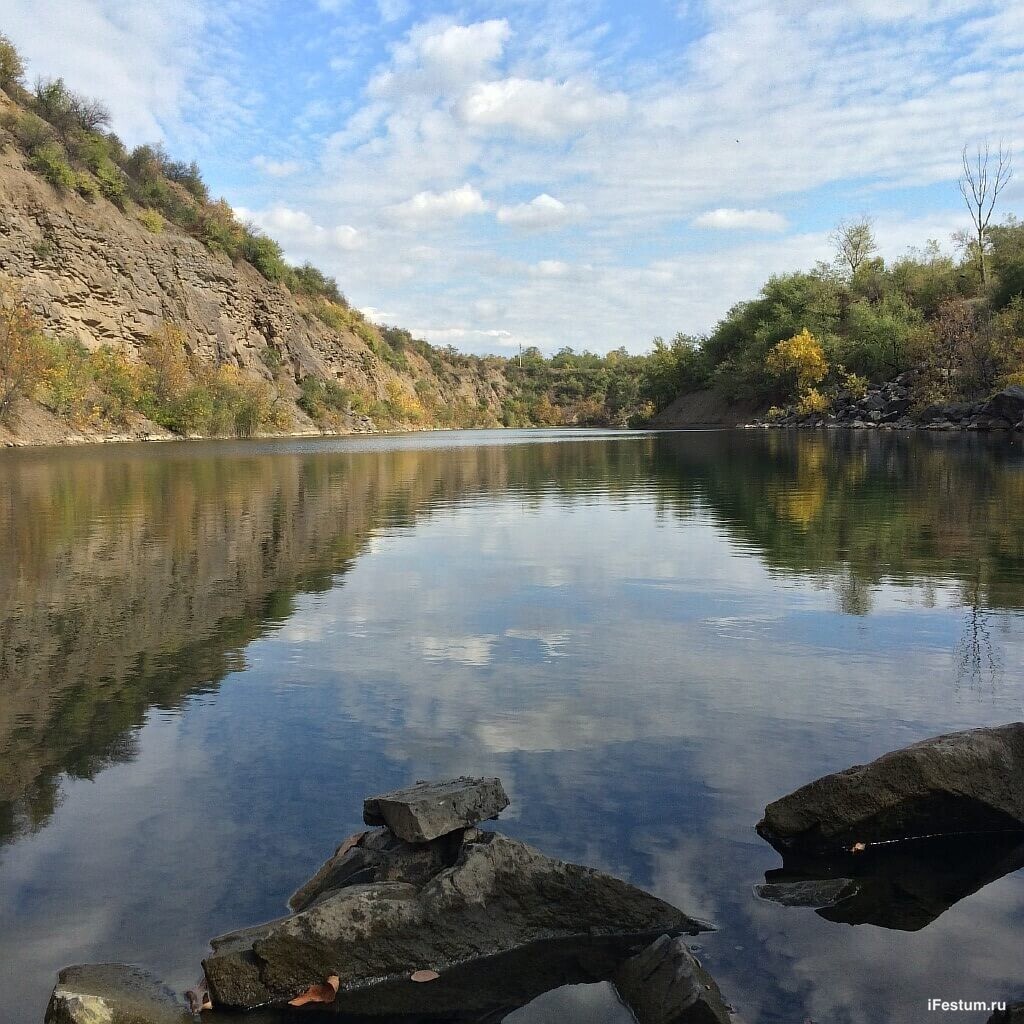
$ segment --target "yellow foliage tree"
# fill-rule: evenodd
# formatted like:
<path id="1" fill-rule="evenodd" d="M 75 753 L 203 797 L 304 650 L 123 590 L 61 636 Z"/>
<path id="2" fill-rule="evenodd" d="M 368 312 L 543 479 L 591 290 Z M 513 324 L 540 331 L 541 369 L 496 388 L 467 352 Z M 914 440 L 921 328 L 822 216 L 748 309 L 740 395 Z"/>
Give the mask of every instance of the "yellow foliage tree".
<path id="1" fill-rule="evenodd" d="M 822 381 L 828 372 L 828 364 L 820 344 L 805 327 L 800 333 L 786 340 L 778 342 L 770 351 L 766 361 L 768 370 L 780 378 L 790 375 L 794 376 L 797 390 L 802 393 L 806 392 Z"/>
<path id="2" fill-rule="evenodd" d="M 38 322 L 32 314 L 19 289 L 6 281 L 0 280 L 0 422 L 5 422 L 11 417 L 16 400 L 23 396 L 30 397 L 41 381 L 49 362 L 47 344 Z"/>

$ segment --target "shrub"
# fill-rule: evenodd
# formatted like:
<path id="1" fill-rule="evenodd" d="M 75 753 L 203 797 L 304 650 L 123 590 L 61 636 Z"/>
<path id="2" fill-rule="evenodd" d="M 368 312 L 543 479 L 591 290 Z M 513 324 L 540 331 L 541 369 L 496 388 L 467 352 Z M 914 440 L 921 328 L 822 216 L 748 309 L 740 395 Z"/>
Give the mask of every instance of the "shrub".
<path id="1" fill-rule="evenodd" d="M 332 381 L 308 375 L 301 383 L 301 394 L 297 401 L 298 406 L 318 425 L 337 424 L 341 418 L 355 406 L 351 392 Z"/>
<path id="2" fill-rule="evenodd" d="M 858 400 L 862 399 L 867 395 L 868 383 L 868 379 L 855 373 L 843 371 L 840 377 L 842 387 L 850 394 L 853 399 Z"/>
<path id="3" fill-rule="evenodd" d="M 322 297 L 335 304 L 342 306 L 348 306 L 347 301 L 341 292 L 335 279 L 326 275 L 306 261 L 302 266 L 293 268 L 289 276 L 288 283 L 290 288 L 294 293 L 316 297 Z"/>
<path id="4" fill-rule="evenodd" d="M 0 89 L 7 91 L 14 87 L 23 87 L 25 68 L 22 59 L 16 48 L 7 36 L 0 32 Z"/>
<path id="5" fill-rule="evenodd" d="M 280 245 L 275 241 L 252 227 L 246 227 L 244 232 L 240 255 L 269 281 L 279 281 L 286 276 L 288 269 Z"/>
<path id="6" fill-rule="evenodd" d="M 82 196 L 90 201 L 95 200 L 98 196 L 100 191 L 97 179 L 87 172 L 80 172 L 75 172 L 75 190 Z"/>
<path id="7" fill-rule="evenodd" d="M 113 202 L 120 204 L 126 193 L 126 182 L 122 171 L 111 160 L 106 163 L 102 164 L 94 171 L 99 189 L 103 196 Z"/>
<path id="8" fill-rule="evenodd" d="M 6 281 L 0 280 L 0 423 L 9 423 L 18 399 L 31 396 L 40 382 L 48 362 L 48 347 L 39 323 L 32 314 L 20 290 Z"/>
<path id="9" fill-rule="evenodd" d="M 158 211 L 151 209 L 143 209 L 138 211 L 137 217 L 140 222 L 149 232 L 156 234 L 161 233 L 164 227 L 164 219 Z"/>
<path id="10" fill-rule="evenodd" d="M 52 128 L 42 119 L 30 111 L 25 112 L 11 117 L 7 120 L 7 126 L 21 148 L 30 155 L 34 154 L 40 147 L 54 140 L 54 134 Z"/>
<path id="11" fill-rule="evenodd" d="M 811 387 L 802 393 L 798 401 L 796 408 L 799 415 L 824 414 L 830 409 L 829 399 L 815 388 Z"/>
<path id="12" fill-rule="evenodd" d="M 53 339 L 48 343 L 47 366 L 42 375 L 41 399 L 44 405 L 59 415 L 72 420 L 81 420 L 91 406 L 88 400 L 92 386 L 94 372 L 89 352 L 80 342 L 74 339 Z"/>
<path id="13" fill-rule="evenodd" d="M 35 89 L 34 102 L 37 111 L 54 129 L 65 142 L 70 142 L 79 132 L 94 133 L 110 124 L 110 111 L 100 102 L 83 96 L 69 89 L 62 78 L 38 80 Z"/>
<path id="14" fill-rule="evenodd" d="M 37 148 L 31 160 L 31 165 L 43 178 L 60 191 L 69 191 L 75 188 L 77 183 L 77 175 L 67 161 L 63 150 L 57 142 L 51 141 L 44 144 Z"/>

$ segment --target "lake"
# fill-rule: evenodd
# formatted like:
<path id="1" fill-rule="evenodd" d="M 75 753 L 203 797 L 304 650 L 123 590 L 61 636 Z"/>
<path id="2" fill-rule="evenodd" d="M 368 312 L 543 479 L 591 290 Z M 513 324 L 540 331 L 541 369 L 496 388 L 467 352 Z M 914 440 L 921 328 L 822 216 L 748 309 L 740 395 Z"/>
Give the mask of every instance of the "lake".
<path id="1" fill-rule="evenodd" d="M 513 802 L 497 827 L 552 854 L 616 873 L 719 927 L 696 940 L 702 958 L 746 1023 L 924 1021 L 928 998 L 1023 998 L 1024 873 L 1017 869 L 950 896 L 911 931 L 890 920 L 852 924 L 760 899 L 753 890 L 781 860 L 753 831 L 766 803 L 818 776 L 941 732 L 1024 717 L 1024 459 L 1019 442 L 877 433 L 505 431 L 306 441 L 188 443 L 0 453 L 0 1016 L 11 1024 L 39 1024 L 57 969 L 73 962 L 121 959 L 149 966 L 179 990 L 194 983 L 211 935 L 282 914 L 287 897 L 361 821 L 361 797 L 424 777 L 499 774 Z M 557 991 L 508 1019 L 517 1023 L 624 1020 L 602 985 Z"/>

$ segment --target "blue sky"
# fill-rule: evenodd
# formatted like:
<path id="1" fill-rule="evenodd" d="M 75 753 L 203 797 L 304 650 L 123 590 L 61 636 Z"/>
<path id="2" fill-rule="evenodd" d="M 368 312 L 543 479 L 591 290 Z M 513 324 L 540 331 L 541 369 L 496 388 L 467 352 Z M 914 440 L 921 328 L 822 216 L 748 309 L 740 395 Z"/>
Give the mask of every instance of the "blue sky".
<path id="1" fill-rule="evenodd" d="M 490 3 L 393 0 L 178 0 L 174 4 L 120 0 L 6 0 L 0 26 L 20 46 L 34 74 L 57 74 L 111 106 L 117 131 L 130 143 L 162 139 L 174 156 L 198 159 L 214 192 L 281 241 L 290 257 L 310 260 L 332 273 L 356 306 L 435 341 L 474 351 L 510 351 L 522 345 L 645 349 L 654 335 L 706 332 L 734 301 L 751 296 L 769 273 L 805 267 L 829 255 L 828 233 L 841 217 L 871 215 L 885 256 L 935 237 L 944 245 L 967 218 L 955 189 L 961 145 L 989 136 L 1020 151 L 1024 130 L 1024 6 L 990 0 L 643 0 L 633 3 L 520 0 Z M 1024 174 L 1004 194 L 1003 211 L 1021 211 Z"/>

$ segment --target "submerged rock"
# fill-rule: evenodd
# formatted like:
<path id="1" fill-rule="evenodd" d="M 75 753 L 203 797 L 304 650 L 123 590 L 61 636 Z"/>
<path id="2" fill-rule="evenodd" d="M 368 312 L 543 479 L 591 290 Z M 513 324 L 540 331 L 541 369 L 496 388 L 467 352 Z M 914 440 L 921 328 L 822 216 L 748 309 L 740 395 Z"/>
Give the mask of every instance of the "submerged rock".
<path id="1" fill-rule="evenodd" d="M 554 860 L 518 841 L 493 833 L 475 832 L 465 838 L 455 863 L 421 886 L 402 881 L 378 881 L 321 892 L 304 911 L 269 924 L 224 936 L 212 942 L 214 952 L 203 964 L 216 1008 L 246 1009 L 289 1000 L 333 974 L 339 978 L 340 991 L 330 1010 L 354 1013 L 354 1004 L 372 991 L 375 1012 L 399 1012 L 381 1001 L 390 987 L 407 988 L 410 975 L 422 968 L 438 972 L 441 979 L 419 989 L 441 988 L 449 972 L 470 970 L 498 956 L 526 950 L 533 944 L 560 940 L 621 943 L 650 939 L 662 933 L 696 933 L 711 927 L 641 890 L 593 869 Z"/>
<path id="2" fill-rule="evenodd" d="M 981 843 L 978 836 L 942 837 L 889 844 L 869 849 L 861 854 L 829 859 L 802 860 L 786 854 L 784 868 L 766 873 L 766 884 L 755 889 L 761 896 L 787 906 L 814 906 L 826 920 L 854 925 L 867 924 L 902 931 L 916 931 L 925 927 L 956 903 L 995 880 L 1024 867 L 1024 832 L 987 835 Z M 811 874 L 815 869 L 828 874 L 823 877 Z"/>
<path id="3" fill-rule="evenodd" d="M 860 765 L 823 777 L 768 805 L 756 831 L 782 853 L 793 849 L 810 854 L 832 855 L 862 844 L 926 835 L 1024 830 L 1024 723 L 1014 723 L 996 728 L 983 728 L 938 736 L 885 755 L 867 765 Z"/>
<path id="4" fill-rule="evenodd" d="M 119 964 L 93 964 L 68 967 L 61 971 L 46 1012 L 45 1024 L 193 1024 L 193 1016 L 175 994 L 149 973 L 131 965 Z"/>
<path id="5" fill-rule="evenodd" d="M 410 843 L 427 842 L 495 817 L 510 804 L 499 778 L 460 778 L 438 782 L 418 782 L 413 786 L 366 799 L 364 803 L 364 822 L 369 825 L 385 825 L 399 838 Z"/>
<path id="6" fill-rule="evenodd" d="M 662 935 L 641 952 L 623 963 L 614 974 L 614 984 L 633 1012 L 639 1024 L 731 1024 L 731 1014 L 714 979 L 704 970 L 681 938 Z"/>
<path id="7" fill-rule="evenodd" d="M 846 877 L 820 879 L 790 878 L 781 873 L 768 873 L 765 883 L 754 887 L 754 892 L 759 898 L 788 907 L 808 908 L 819 909 L 831 906 L 855 894 L 858 887 L 856 881 Z"/>

